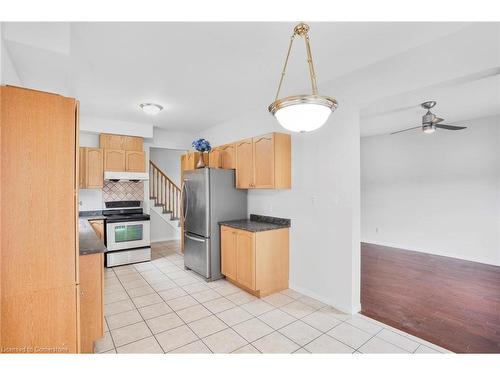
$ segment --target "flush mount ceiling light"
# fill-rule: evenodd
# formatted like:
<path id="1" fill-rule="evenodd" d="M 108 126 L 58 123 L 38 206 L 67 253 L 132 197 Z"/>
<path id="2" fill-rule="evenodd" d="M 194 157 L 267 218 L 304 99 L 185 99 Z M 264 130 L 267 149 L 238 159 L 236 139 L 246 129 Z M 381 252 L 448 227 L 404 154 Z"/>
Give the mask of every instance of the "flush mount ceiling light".
<path id="1" fill-rule="evenodd" d="M 144 111 L 142 112 L 144 112 L 149 115 L 154 115 L 158 114 L 162 109 L 163 111 L 163 106 L 153 103 L 143 103 L 138 106 Z"/>
<path id="2" fill-rule="evenodd" d="M 274 115 L 281 126 L 288 130 L 296 132 L 306 132 L 315 130 L 324 125 L 332 112 L 337 108 L 338 104 L 336 100 L 330 97 L 318 95 L 316 79 L 308 35 L 309 27 L 306 23 L 301 23 L 294 27 L 294 32 L 290 39 L 289 47 L 281 75 L 275 100 L 268 108 L 269 112 Z M 312 94 L 290 96 L 279 99 L 279 94 L 284 78 L 293 42 L 296 36 L 303 37 L 305 41 L 310 77 L 312 88 Z"/>

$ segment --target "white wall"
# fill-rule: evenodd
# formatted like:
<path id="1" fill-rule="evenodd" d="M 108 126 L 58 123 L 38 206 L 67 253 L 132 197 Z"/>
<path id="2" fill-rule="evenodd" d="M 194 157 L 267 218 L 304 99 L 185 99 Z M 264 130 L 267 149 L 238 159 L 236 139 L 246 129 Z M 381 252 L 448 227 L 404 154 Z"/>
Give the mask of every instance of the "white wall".
<path id="1" fill-rule="evenodd" d="M 359 118 L 358 110 L 343 103 L 340 109 L 334 113 L 327 124 L 317 131 L 309 134 L 292 134 L 292 189 L 279 191 L 273 190 L 248 191 L 248 213 L 262 214 L 292 219 L 290 245 L 290 287 L 310 296 L 317 298 L 346 312 L 356 312 L 360 310 L 359 282 L 360 274 L 359 263 Z M 214 145 L 220 144 L 273 131 L 284 132 L 273 117 L 263 107 L 255 111 L 207 130 L 199 134 L 207 139 Z"/>
<path id="2" fill-rule="evenodd" d="M 8 49 L 4 40 L 3 41 L 4 33 L 4 28 L 5 24 L 1 22 L 0 27 L 0 80 L 0 84 L 7 84 L 17 86 L 23 86 L 20 78 L 13 63 Z"/>
<path id="3" fill-rule="evenodd" d="M 153 124 L 138 123 L 122 121 L 105 118 L 92 117 L 86 116 L 80 116 L 80 130 L 85 132 L 94 133 L 109 133 L 143 137 L 144 138 L 153 138 Z M 85 105 L 82 102 L 81 106 Z"/>
<path id="4" fill-rule="evenodd" d="M 158 148 L 154 148 L 150 147 L 150 160 L 154 162 L 175 184 L 180 187 L 181 168 L 180 167 L 180 157 L 186 152 L 183 150 L 177 150 Z"/>
<path id="5" fill-rule="evenodd" d="M 180 240 L 180 232 L 175 230 L 172 226 L 165 221 L 156 211 L 150 210 L 151 228 L 150 231 L 151 238 L 151 242 L 155 242 L 171 240 Z"/>
<path id="6" fill-rule="evenodd" d="M 387 135 L 362 138 L 361 146 L 362 194 L 362 241 L 491 264 L 500 265 L 500 118 L 489 117 L 465 122 L 469 129 L 455 132 L 438 130 L 431 136 L 415 131 L 391 136 Z"/>
<path id="7" fill-rule="evenodd" d="M 191 149 L 191 143 L 194 138 L 193 134 L 189 132 L 185 132 L 169 131 L 164 129 L 154 128 L 153 134 L 153 138 L 145 141 L 145 147 L 157 147 L 171 149 L 182 150 L 186 150 Z"/>

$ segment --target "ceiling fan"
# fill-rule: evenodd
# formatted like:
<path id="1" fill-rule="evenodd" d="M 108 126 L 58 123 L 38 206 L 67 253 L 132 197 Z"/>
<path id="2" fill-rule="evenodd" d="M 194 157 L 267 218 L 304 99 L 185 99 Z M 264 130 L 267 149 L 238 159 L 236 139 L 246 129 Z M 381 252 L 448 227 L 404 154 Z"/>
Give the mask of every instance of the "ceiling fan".
<path id="1" fill-rule="evenodd" d="M 430 111 L 437 103 L 436 101 L 426 101 L 428 102 L 421 103 L 421 107 L 427 110 L 426 114 L 422 118 L 422 125 L 390 133 L 391 135 L 415 129 L 421 128 L 424 133 L 429 134 L 434 133 L 437 128 L 441 129 L 450 130 L 461 130 L 467 128 L 462 126 L 457 126 L 442 124 L 440 123 L 445 120 L 437 116 Z"/>

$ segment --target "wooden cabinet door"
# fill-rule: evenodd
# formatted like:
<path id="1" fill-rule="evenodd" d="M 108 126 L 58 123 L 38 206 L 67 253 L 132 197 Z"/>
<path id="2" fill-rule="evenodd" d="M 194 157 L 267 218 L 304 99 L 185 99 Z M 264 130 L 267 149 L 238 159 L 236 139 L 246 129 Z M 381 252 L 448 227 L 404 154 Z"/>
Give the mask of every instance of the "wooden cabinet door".
<path id="1" fill-rule="evenodd" d="M 39 91 L 7 86 L 0 86 L 1 160 L 1 194 L 0 198 L 1 216 L 0 231 L 1 235 L 0 250 L 1 278 L 0 347 L 6 349 L 38 348 L 42 350 L 59 349 L 73 354 L 78 348 L 77 309 L 77 296 L 78 242 L 77 219 L 78 215 L 76 191 L 79 179 L 76 173 L 78 169 L 78 135 L 76 103 L 75 99 Z"/>
<path id="2" fill-rule="evenodd" d="M 222 226 L 221 229 L 221 273 L 232 280 L 236 280 L 237 276 L 236 251 L 236 234 L 232 229 L 228 227 Z"/>
<path id="3" fill-rule="evenodd" d="M 103 220 L 90 220 L 89 222 L 92 227 L 100 239 L 104 239 L 104 224 Z"/>
<path id="4" fill-rule="evenodd" d="M 254 169 L 254 187 L 259 188 L 274 188 L 274 144 L 273 133 L 253 138 L 253 147 Z"/>
<path id="5" fill-rule="evenodd" d="M 220 147 L 221 157 L 221 168 L 226 169 L 235 169 L 236 167 L 236 163 L 235 144 L 229 144 Z"/>
<path id="6" fill-rule="evenodd" d="M 242 285 L 252 290 L 255 290 L 255 248 L 254 233 L 238 230 L 236 233 L 236 253 L 237 263 L 236 267 L 237 271 L 237 276 L 236 281 Z"/>
<path id="7" fill-rule="evenodd" d="M 189 152 L 186 156 L 186 170 L 191 170 L 195 169 L 195 153 L 193 152 Z"/>
<path id="8" fill-rule="evenodd" d="M 108 149 L 104 149 L 104 171 L 116 171 L 120 172 L 126 170 L 125 154 L 125 150 Z"/>
<path id="9" fill-rule="evenodd" d="M 120 135 L 112 134 L 101 133 L 99 139 L 100 137 L 100 148 L 109 149 L 115 149 L 117 150 L 124 149 L 124 139 L 125 137 Z"/>
<path id="10" fill-rule="evenodd" d="M 221 151 L 219 147 L 212 149 L 209 154 L 209 164 L 208 164 L 210 168 L 221 168 Z"/>
<path id="11" fill-rule="evenodd" d="M 123 136 L 123 149 L 127 151 L 143 151 L 143 142 L 144 142 L 143 138 L 139 137 L 131 136 Z"/>
<path id="12" fill-rule="evenodd" d="M 103 150 L 99 148 L 87 148 L 85 154 L 86 163 L 85 178 L 85 184 L 86 188 L 103 188 Z"/>
<path id="13" fill-rule="evenodd" d="M 142 151 L 126 151 L 126 171 L 131 172 L 145 172 L 145 153 Z"/>
<path id="14" fill-rule="evenodd" d="M 85 148 L 81 147 L 79 149 L 79 167 L 78 171 L 79 175 L 79 188 L 82 189 L 86 188 L 86 180 L 85 182 L 86 176 L 86 155 Z"/>
<path id="15" fill-rule="evenodd" d="M 254 181 L 253 154 L 253 150 L 252 139 L 245 139 L 247 140 L 240 141 L 236 143 L 236 187 L 246 189 L 253 187 Z"/>
<path id="16" fill-rule="evenodd" d="M 80 278 L 80 328 L 81 350 L 84 353 L 93 353 L 93 349 L 94 341 L 102 337 L 104 333 L 103 294 L 103 273 L 104 265 L 102 252 L 96 254 L 82 255 L 79 260 Z"/>

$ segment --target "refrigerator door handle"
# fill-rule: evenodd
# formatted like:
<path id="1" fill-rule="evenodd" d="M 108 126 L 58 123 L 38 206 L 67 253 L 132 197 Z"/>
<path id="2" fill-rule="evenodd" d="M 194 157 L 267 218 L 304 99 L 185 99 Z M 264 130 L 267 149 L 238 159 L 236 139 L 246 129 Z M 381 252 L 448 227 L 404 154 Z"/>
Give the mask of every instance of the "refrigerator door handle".
<path id="1" fill-rule="evenodd" d="M 186 237 L 194 241 L 199 242 L 204 242 L 207 240 L 205 239 L 198 238 L 188 235 L 189 234 L 185 234 Z"/>
<path id="2" fill-rule="evenodd" d="M 188 207 L 188 195 L 186 186 L 187 180 L 188 179 L 184 179 L 182 186 L 181 193 L 181 201 L 183 204 L 183 222 L 187 221 L 186 220 Z M 184 206 L 184 197 L 186 198 L 186 202 Z"/>

